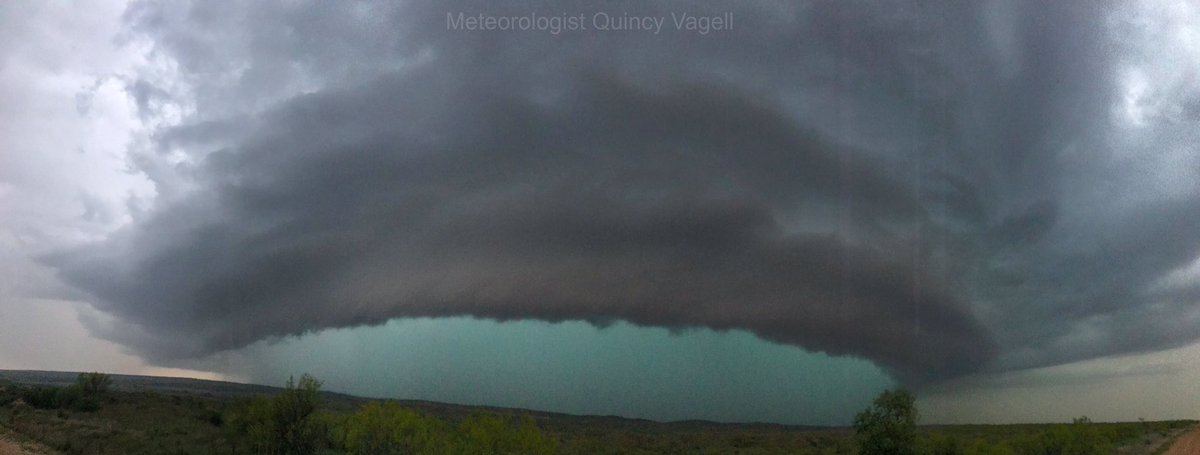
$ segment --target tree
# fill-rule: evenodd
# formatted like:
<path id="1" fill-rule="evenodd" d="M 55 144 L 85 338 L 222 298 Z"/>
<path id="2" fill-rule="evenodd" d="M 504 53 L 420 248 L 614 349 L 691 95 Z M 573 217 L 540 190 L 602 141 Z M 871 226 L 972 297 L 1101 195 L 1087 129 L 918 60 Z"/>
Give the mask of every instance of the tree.
<path id="1" fill-rule="evenodd" d="M 89 397 L 93 397 L 101 395 L 107 391 L 112 382 L 111 376 L 103 373 L 95 372 L 89 373 L 79 373 L 76 383 L 81 390 L 84 396 Z"/>
<path id="2" fill-rule="evenodd" d="M 324 431 L 313 417 L 320 403 L 320 381 L 305 373 L 297 382 L 290 377 L 284 390 L 270 398 L 259 396 L 235 405 L 228 416 L 224 417 L 233 451 L 237 451 L 237 439 L 245 438 L 252 452 L 271 455 L 304 455 L 316 453 L 323 439 Z"/>
<path id="3" fill-rule="evenodd" d="M 301 454 L 314 453 L 320 434 L 319 429 L 315 428 L 310 418 L 317 409 L 320 401 L 319 390 L 322 383 L 309 375 L 304 373 L 297 384 L 289 377 L 285 390 L 275 397 L 273 405 L 276 436 L 281 444 L 282 454 Z"/>
<path id="4" fill-rule="evenodd" d="M 906 390 L 898 389 L 885 391 L 875 398 L 871 407 L 862 411 L 856 415 L 854 425 L 861 455 L 908 455 L 916 453 L 916 424 L 919 418 L 913 394 Z"/>
<path id="5" fill-rule="evenodd" d="M 424 418 L 416 412 L 402 407 L 394 402 L 373 402 L 366 405 L 355 414 L 343 420 L 339 426 L 341 442 L 351 454 L 363 454 L 380 455 L 434 453 L 443 452 L 437 445 L 439 437 L 443 437 L 448 431 L 439 420 Z"/>

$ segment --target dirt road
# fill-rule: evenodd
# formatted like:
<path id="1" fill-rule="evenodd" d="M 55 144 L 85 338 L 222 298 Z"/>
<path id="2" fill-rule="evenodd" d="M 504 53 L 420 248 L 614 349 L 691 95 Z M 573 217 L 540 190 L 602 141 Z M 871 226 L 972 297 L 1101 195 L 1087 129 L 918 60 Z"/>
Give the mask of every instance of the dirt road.
<path id="1" fill-rule="evenodd" d="M 1200 455 L 1200 425 L 1192 430 L 1178 438 L 1164 455 Z"/>

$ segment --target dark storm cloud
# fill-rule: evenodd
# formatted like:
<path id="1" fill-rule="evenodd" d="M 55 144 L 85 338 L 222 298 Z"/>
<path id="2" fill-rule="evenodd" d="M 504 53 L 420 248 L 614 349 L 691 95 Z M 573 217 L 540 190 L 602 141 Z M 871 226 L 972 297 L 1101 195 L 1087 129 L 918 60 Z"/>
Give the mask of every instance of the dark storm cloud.
<path id="1" fill-rule="evenodd" d="M 498 319 L 620 319 L 646 325 L 745 328 L 771 339 L 835 353 L 869 356 L 915 380 L 952 374 L 984 360 L 991 346 L 962 304 L 940 289 L 912 284 L 914 271 L 904 258 L 874 244 L 857 244 L 837 234 L 789 232 L 774 208 L 811 199 L 861 207 L 852 217 L 865 226 L 919 216 L 915 201 L 905 201 L 903 186 L 852 153 L 795 127 L 779 112 L 718 88 L 690 87 L 653 94 L 616 80 L 588 77 L 571 90 L 573 103 L 546 107 L 489 91 L 438 90 L 439 73 L 390 78 L 353 89 L 295 99 L 263 117 L 264 127 L 238 150 L 212 152 L 199 172 L 207 190 L 168 209 L 127 233 L 135 244 L 113 251 L 116 241 L 73 254 L 62 270 L 68 280 L 94 292 L 105 310 L 135 320 L 160 336 L 197 340 L 182 353 L 173 345 L 142 346 L 153 358 L 192 355 L 241 346 L 267 335 L 378 322 L 395 317 L 467 314 Z M 110 268 L 120 258 L 133 259 L 128 267 Z M 403 127 L 431 119 L 434 123 L 415 130 Z M 457 98 L 471 102 L 470 110 L 453 105 Z M 406 102 L 429 107 L 414 112 Z"/>
<path id="2" fill-rule="evenodd" d="M 1011 369 L 1175 345 L 1197 338 L 1200 330 L 1183 324 L 1175 311 L 1195 304 L 1194 292 L 1151 293 L 1155 281 L 1198 255 L 1199 203 L 1188 199 L 1114 209 L 1097 205 L 1107 186 L 1108 116 L 1115 98 L 1103 10 L 1065 3 L 1020 5 L 843 3 L 694 5 L 690 3 L 514 4 L 449 2 L 388 5 L 324 3 L 314 9 L 249 3 L 218 8 L 208 3 L 134 6 L 128 15 L 137 32 L 152 37 L 192 86 L 195 113 L 156 135 L 162 156 L 137 156 L 152 178 L 164 172 L 164 156 L 181 151 L 192 158 L 174 166 L 179 181 L 156 177 L 164 197 L 144 218 L 108 239 L 47 259 L 122 325 L 108 335 L 159 362 L 200 356 L 275 336 L 417 316 L 470 315 L 494 319 L 623 320 L 645 325 L 749 330 L 769 340 L 873 360 L 906 382 L 919 383 L 983 369 Z M 687 32 L 476 32 L 447 29 L 446 14 L 620 14 L 649 15 L 735 13 L 736 29 L 703 36 Z"/>

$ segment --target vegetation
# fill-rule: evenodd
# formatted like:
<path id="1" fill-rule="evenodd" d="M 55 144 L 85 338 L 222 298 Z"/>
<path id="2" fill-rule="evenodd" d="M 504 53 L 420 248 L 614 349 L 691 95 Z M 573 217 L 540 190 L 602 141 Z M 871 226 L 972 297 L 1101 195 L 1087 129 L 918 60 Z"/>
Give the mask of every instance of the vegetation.
<path id="1" fill-rule="evenodd" d="M 70 386 L 58 388 L 54 387 L 35 387 L 23 389 L 20 396 L 24 403 L 37 409 L 53 409 L 70 410 L 84 412 L 94 412 L 100 408 L 100 402 L 111 383 L 111 376 L 101 373 L 81 373 L 78 377 L 76 384 Z"/>
<path id="2" fill-rule="evenodd" d="M 918 413 L 915 406 L 915 398 L 909 391 L 901 390 L 885 391 L 875 399 L 872 406 L 856 415 L 854 422 L 856 435 L 860 448 L 859 453 L 863 455 L 911 455 L 916 453 L 916 442 Z"/>
<path id="3" fill-rule="evenodd" d="M 283 392 L 269 398 L 260 396 L 240 403 L 229 411 L 229 418 L 220 418 L 219 423 L 229 422 L 228 431 L 232 450 L 236 453 L 239 441 L 244 441 L 252 453 L 273 455 L 278 454 L 311 454 L 316 452 L 326 430 L 314 416 L 320 403 L 319 389 L 321 382 L 306 374 L 297 383 L 290 377 Z"/>
<path id="4" fill-rule="evenodd" d="M 0 388 L 0 409 L 0 425 L 24 438 L 39 442 L 63 454 L 138 454 L 217 453 L 222 444 L 220 429 L 211 423 L 210 418 L 223 405 L 221 401 L 209 398 L 138 392 L 120 392 L 107 390 L 111 380 L 103 380 L 103 376 L 91 376 L 64 387 L 12 385 Z M 72 403 L 91 403 L 95 405 L 79 406 Z M 42 400 L 35 403 L 26 399 Z"/>
<path id="5" fill-rule="evenodd" d="M 79 373 L 77 380 L 76 385 L 81 391 L 84 396 L 99 396 L 107 392 L 112 383 L 112 379 L 109 375 L 97 372 Z"/>
<path id="6" fill-rule="evenodd" d="M 517 419 L 486 413 L 476 413 L 454 424 L 436 418 L 426 417 L 393 403 L 376 403 L 367 404 L 358 413 L 339 419 L 332 427 L 332 447 L 350 454 L 430 454 L 453 453 L 520 454 L 557 454 L 557 441 L 546 434 L 527 416 Z"/>
<path id="7" fill-rule="evenodd" d="M 454 423 L 422 415 L 393 403 L 370 402 L 353 414 L 345 415 L 318 411 L 321 400 L 319 389 L 322 383 L 305 374 L 296 384 L 290 378 L 283 392 L 269 398 L 261 396 L 235 404 L 220 421 L 226 426 L 231 452 L 237 453 L 241 446 L 256 454 L 305 454 L 328 453 L 367 454 L 440 454 L 451 453 L 474 454 L 549 454 L 557 452 L 556 441 L 548 436 L 528 417 L 516 420 L 493 414 L 478 413 Z"/>
<path id="8" fill-rule="evenodd" d="M 111 390 L 111 378 L 81 375 L 75 383 L 61 388 L 0 383 L 0 429 L 46 445 L 65 455 L 120 454 L 466 454 L 846 454 L 889 453 L 938 454 L 1149 454 L 1180 432 L 1196 424 L 1192 421 L 1096 423 L 1082 417 L 1071 423 L 1031 425 L 966 425 L 916 427 L 918 415 L 910 393 L 889 390 L 858 416 L 854 431 L 765 425 L 729 425 L 700 422 L 661 423 L 604 417 L 582 417 L 422 403 L 357 399 L 320 392 L 321 382 L 305 374 L 282 389 L 243 398 L 222 397 L 193 392 L 148 393 Z M 82 411 L 76 403 L 93 399 L 97 409 Z"/>
<path id="9" fill-rule="evenodd" d="M 919 417 L 913 394 L 904 390 L 884 391 L 875 399 L 872 406 L 856 415 L 854 426 L 859 455 L 887 454 L 954 455 L 1096 455 L 1116 453 L 1117 447 L 1128 447 L 1138 454 L 1137 440 L 1152 441 L 1145 436 L 1155 433 L 1164 438 L 1176 430 L 1192 427 L 1196 422 L 1186 421 L 1156 422 L 1152 428 L 1145 422 L 1135 423 L 1098 424 L 1085 417 L 1075 418 L 1071 424 L 1029 425 L 980 425 L 948 426 L 919 434 L 917 424 Z"/>
<path id="10" fill-rule="evenodd" d="M 962 454 L 1033 455 L 1082 455 L 1119 453 L 1141 453 L 1150 454 L 1180 432 L 1196 425 L 1195 421 L 1096 423 L 1085 417 L 1080 417 L 1067 424 L 977 425 L 955 425 L 926 430 L 918 439 L 918 454 L 951 455 Z"/>

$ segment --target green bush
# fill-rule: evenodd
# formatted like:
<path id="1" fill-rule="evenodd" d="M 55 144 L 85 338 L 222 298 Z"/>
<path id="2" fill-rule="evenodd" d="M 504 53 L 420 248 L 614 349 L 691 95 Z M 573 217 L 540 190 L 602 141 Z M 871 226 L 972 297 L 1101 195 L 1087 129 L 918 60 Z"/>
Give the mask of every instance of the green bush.
<path id="1" fill-rule="evenodd" d="M 366 405 L 357 413 L 343 420 L 336 430 L 344 447 L 352 454 L 393 454 L 430 453 L 439 448 L 439 441 L 448 430 L 443 423 L 435 419 L 422 418 L 418 413 L 404 408 L 393 402 L 383 403 L 374 402 Z"/>
<path id="2" fill-rule="evenodd" d="M 21 397 L 19 389 L 15 386 L 3 380 L 0 380 L 0 407 L 6 406 Z"/>
<path id="3" fill-rule="evenodd" d="M 1016 439 L 1013 444 L 1018 453 L 1033 455 L 1092 455 L 1114 453 L 1119 434 L 1114 429 L 1104 429 L 1093 423 L 1086 416 L 1075 420 L 1071 425 L 1055 425 L 1052 429 Z"/>
<path id="4" fill-rule="evenodd" d="M 894 391 L 884 391 L 874 401 L 872 406 L 856 415 L 854 423 L 856 438 L 859 443 L 861 455 L 909 455 L 917 453 L 916 440 L 916 424 L 919 417 L 914 396 L 906 390 L 899 389 Z"/>
<path id="5" fill-rule="evenodd" d="M 326 415 L 334 448 L 353 454 L 521 454 L 540 455 L 558 453 L 558 441 L 539 429 L 533 419 L 526 417 L 516 419 L 491 413 L 478 413 L 467 417 L 454 425 L 434 417 L 427 417 L 393 402 L 371 402 L 351 416 Z"/>
<path id="6" fill-rule="evenodd" d="M 480 413 L 469 417 L 460 423 L 458 430 L 459 436 L 459 444 L 455 453 L 504 454 L 551 454 L 557 451 L 557 442 L 547 436 L 538 429 L 532 418 L 526 416 L 520 419 L 518 423 L 497 415 Z"/>
<path id="7" fill-rule="evenodd" d="M 68 387 L 57 388 L 54 399 L 55 403 L 55 407 L 61 409 L 74 409 L 81 406 L 84 396 L 83 392 L 78 386 L 66 386 Z"/>
<path id="8" fill-rule="evenodd" d="M 100 373 L 85 373 L 80 375 L 76 384 L 64 387 L 50 387 L 36 386 L 20 388 L 18 393 L 15 389 L 5 393 L 10 396 L 18 396 L 27 404 L 33 408 L 47 410 L 55 409 L 60 410 L 69 410 L 83 412 L 95 412 L 101 408 L 101 397 L 107 390 L 108 385 L 111 381 L 108 376 Z"/>
<path id="9" fill-rule="evenodd" d="M 1097 455 L 1116 453 L 1117 447 L 1142 443 L 1142 437 L 1153 432 L 1157 425 L 1173 428 L 1188 422 L 1161 422 L 1153 424 L 1143 423 L 1094 423 L 1085 417 L 1074 419 L 1072 424 L 973 426 L 935 430 L 924 433 L 920 439 L 918 453 L 934 455 L 949 455 L 953 454 L 976 455 Z"/>
<path id="10" fill-rule="evenodd" d="M 233 451 L 237 450 L 239 440 L 244 440 L 253 453 L 276 455 L 304 455 L 316 453 L 328 431 L 313 416 L 320 403 L 319 389 L 322 384 L 311 376 L 304 374 L 297 383 L 290 377 L 284 390 L 271 398 L 259 397 L 238 403 L 230 411 L 228 416 L 223 418 Z"/>
<path id="11" fill-rule="evenodd" d="M 990 443 L 984 440 L 976 440 L 962 452 L 965 455 L 1016 455 L 1016 452 L 1006 444 L 1002 443 Z"/>
<path id="12" fill-rule="evenodd" d="M 934 433 L 921 440 L 919 453 L 930 455 L 961 455 L 966 452 L 960 440 L 952 436 L 944 435 Z"/>
<path id="13" fill-rule="evenodd" d="M 83 395 L 91 397 L 102 395 L 107 392 L 112 382 L 111 376 L 103 373 L 95 372 L 89 373 L 79 373 L 76 384 L 80 389 Z"/>
<path id="14" fill-rule="evenodd" d="M 49 387 L 38 387 L 36 386 L 25 389 L 22 394 L 21 399 L 30 406 L 36 409 L 54 409 L 58 407 L 58 392 L 57 388 Z"/>

